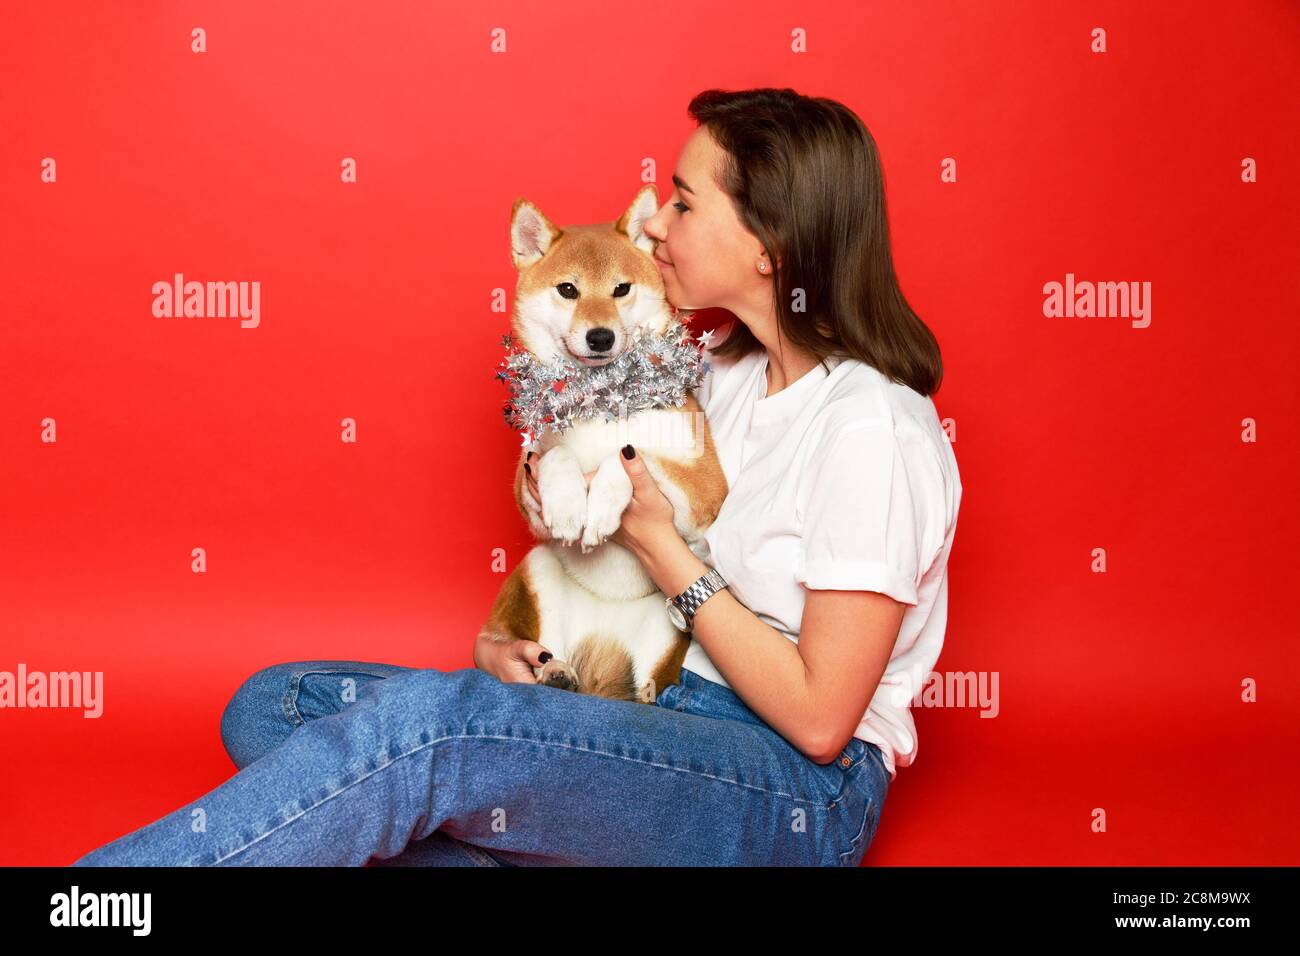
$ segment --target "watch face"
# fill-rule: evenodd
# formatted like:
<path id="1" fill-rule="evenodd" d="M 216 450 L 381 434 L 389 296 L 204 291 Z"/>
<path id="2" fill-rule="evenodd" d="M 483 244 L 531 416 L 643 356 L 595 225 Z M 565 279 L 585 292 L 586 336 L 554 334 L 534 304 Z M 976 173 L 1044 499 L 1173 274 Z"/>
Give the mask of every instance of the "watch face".
<path id="1" fill-rule="evenodd" d="M 687 630 L 687 623 L 684 614 L 677 606 L 669 604 L 668 611 L 670 619 L 676 628 L 681 631 Z"/>

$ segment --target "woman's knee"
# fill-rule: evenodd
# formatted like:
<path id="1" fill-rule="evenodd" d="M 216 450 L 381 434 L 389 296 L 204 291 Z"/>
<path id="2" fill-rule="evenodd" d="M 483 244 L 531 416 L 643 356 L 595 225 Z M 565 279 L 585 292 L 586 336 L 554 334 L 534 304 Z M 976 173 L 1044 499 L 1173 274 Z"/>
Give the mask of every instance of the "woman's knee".
<path id="1" fill-rule="evenodd" d="M 238 767 L 242 768 L 266 752 L 291 733 L 294 728 L 284 712 L 283 704 L 293 670 L 293 664 L 277 664 L 259 670 L 245 680 L 235 692 L 224 708 L 220 721 L 221 740 L 228 754 Z"/>

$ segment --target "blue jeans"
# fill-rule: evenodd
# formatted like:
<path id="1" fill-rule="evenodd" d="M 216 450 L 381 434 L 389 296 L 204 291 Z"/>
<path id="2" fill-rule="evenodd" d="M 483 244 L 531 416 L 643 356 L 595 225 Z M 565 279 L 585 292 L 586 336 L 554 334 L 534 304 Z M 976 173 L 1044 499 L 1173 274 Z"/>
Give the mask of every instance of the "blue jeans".
<path id="1" fill-rule="evenodd" d="M 650 705 L 597 697 L 536 684 L 508 683 L 475 668 L 447 672 L 359 662 L 311 661 L 271 665 L 246 680 L 222 713 L 222 740 L 240 772 L 191 803 L 80 858 L 73 866 L 400 865 L 404 866 L 707 865 L 857 866 L 874 838 L 889 779 L 878 747 L 856 738 L 828 765 L 813 762 L 767 725 L 729 689 L 687 670 Z"/>

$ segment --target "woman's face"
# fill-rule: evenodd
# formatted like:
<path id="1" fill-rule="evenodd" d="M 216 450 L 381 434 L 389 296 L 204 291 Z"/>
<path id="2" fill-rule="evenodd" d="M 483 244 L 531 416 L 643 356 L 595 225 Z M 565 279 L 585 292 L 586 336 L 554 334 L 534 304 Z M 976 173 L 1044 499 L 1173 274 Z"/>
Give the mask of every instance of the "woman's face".
<path id="1" fill-rule="evenodd" d="M 732 202 L 714 182 L 713 171 L 724 155 L 705 127 L 700 125 L 685 142 L 673 175 L 674 189 L 668 200 L 645 225 L 645 232 L 658 241 L 655 254 L 670 304 L 682 309 L 726 308 L 736 313 L 739 304 L 752 302 L 754 295 L 766 285 L 764 278 L 771 275 L 770 263 L 765 274 L 757 271 L 757 263 L 763 252 L 762 245 L 738 219 Z"/>

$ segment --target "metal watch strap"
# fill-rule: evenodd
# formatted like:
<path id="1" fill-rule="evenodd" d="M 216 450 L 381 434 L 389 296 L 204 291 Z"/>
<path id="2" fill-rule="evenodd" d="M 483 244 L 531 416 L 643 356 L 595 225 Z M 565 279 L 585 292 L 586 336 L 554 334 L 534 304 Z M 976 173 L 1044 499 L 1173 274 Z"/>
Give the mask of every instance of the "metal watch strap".
<path id="1" fill-rule="evenodd" d="M 703 603 L 711 596 L 719 590 L 728 585 L 716 569 L 710 569 L 673 600 L 673 604 L 681 610 L 689 624 L 693 622 L 693 617 Z"/>

